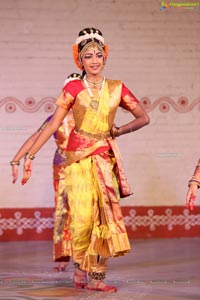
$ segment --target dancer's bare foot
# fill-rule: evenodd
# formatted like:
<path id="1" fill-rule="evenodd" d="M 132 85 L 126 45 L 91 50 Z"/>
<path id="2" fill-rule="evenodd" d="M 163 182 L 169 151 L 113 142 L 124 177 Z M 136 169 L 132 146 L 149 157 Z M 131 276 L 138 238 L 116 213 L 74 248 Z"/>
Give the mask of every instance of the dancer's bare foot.
<path id="1" fill-rule="evenodd" d="M 87 272 L 80 269 L 78 268 L 80 267 L 75 267 L 75 270 L 73 278 L 74 287 L 77 288 L 85 288 L 85 287 L 87 284 Z"/>
<path id="2" fill-rule="evenodd" d="M 114 286 L 107 285 L 103 282 L 105 281 L 99 280 L 91 279 L 86 286 L 87 289 L 89 290 L 93 290 L 107 292 L 117 292 L 117 288 Z"/>

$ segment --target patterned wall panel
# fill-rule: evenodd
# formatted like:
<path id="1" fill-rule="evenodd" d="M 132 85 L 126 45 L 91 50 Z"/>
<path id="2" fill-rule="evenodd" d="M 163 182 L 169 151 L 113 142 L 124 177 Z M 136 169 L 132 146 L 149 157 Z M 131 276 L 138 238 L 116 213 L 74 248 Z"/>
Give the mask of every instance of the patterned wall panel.
<path id="1" fill-rule="evenodd" d="M 130 239 L 141 238 L 159 238 L 188 237 L 195 237 L 200 236 L 200 208 L 195 208 L 193 212 L 183 207 L 122 207 L 126 227 Z M 0 209 L 0 241 L 32 240 L 52 240 L 53 235 L 54 217 L 54 208 L 48 208 L 20 209 Z"/>
<path id="2" fill-rule="evenodd" d="M 152 100 L 148 97 L 143 97 L 140 102 L 144 108 L 147 112 L 151 112 L 156 109 L 159 109 L 160 112 L 165 113 L 169 112 L 171 108 L 172 109 L 179 113 L 187 113 L 196 108 L 200 110 L 200 97 L 197 97 L 195 100 L 191 101 L 186 97 L 180 97 L 176 101 L 171 98 L 166 96 L 162 96 L 157 99 Z M 9 113 L 13 113 L 17 110 L 21 110 L 28 113 L 34 113 L 40 110 L 42 110 L 48 113 L 52 113 L 55 108 L 55 97 L 45 97 L 41 99 L 38 103 L 33 97 L 29 97 L 23 102 L 17 98 L 13 97 L 4 97 L 0 102 L 0 109 L 5 109 L 5 111 Z"/>

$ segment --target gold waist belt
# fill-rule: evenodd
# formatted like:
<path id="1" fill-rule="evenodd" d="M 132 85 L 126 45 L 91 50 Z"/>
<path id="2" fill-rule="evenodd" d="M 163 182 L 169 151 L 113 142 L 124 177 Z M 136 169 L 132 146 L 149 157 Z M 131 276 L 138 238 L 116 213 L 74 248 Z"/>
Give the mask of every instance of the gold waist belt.
<path id="1" fill-rule="evenodd" d="M 94 139 L 99 140 L 103 140 L 107 138 L 111 137 L 110 132 L 111 131 L 108 131 L 104 133 L 97 133 L 95 134 L 84 131 L 85 130 L 75 128 L 75 133 L 80 134 L 80 135 L 88 137 Z"/>

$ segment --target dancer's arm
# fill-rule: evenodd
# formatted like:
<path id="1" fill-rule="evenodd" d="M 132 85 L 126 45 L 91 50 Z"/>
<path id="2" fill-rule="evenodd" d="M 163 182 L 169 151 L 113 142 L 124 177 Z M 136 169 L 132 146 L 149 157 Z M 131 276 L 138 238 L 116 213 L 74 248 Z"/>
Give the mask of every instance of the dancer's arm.
<path id="1" fill-rule="evenodd" d="M 15 183 L 17 181 L 18 177 L 18 168 L 20 164 L 20 161 L 29 150 L 32 146 L 36 140 L 39 135 L 46 125 L 48 121 L 48 118 L 40 127 L 37 131 L 32 134 L 24 143 L 17 152 L 10 163 L 12 169 L 12 173 L 13 181 L 11 182 Z"/>
<path id="2" fill-rule="evenodd" d="M 32 160 L 34 159 L 35 155 L 42 147 L 48 140 L 57 130 L 60 125 L 65 117 L 68 111 L 62 107 L 58 106 L 55 111 L 52 117 L 49 121 L 32 146 L 28 151 L 28 153 L 26 156 L 24 164 L 24 172 L 22 180 L 22 184 L 24 184 L 27 182 L 31 175 L 32 165 Z"/>
<path id="3" fill-rule="evenodd" d="M 150 119 L 146 112 L 144 110 L 140 105 L 141 104 L 137 104 L 137 106 L 131 111 L 130 111 L 134 118 L 132 121 L 127 124 L 118 127 L 114 124 L 111 129 L 111 135 L 113 138 L 125 134 L 136 131 L 137 130 L 141 128 L 150 123 Z"/>
<path id="4" fill-rule="evenodd" d="M 194 206 L 194 202 L 196 198 L 198 188 L 200 187 L 200 159 L 195 169 L 194 173 L 192 177 L 189 181 L 188 186 L 189 186 L 186 197 L 186 207 L 187 207 L 192 210 L 193 210 Z"/>

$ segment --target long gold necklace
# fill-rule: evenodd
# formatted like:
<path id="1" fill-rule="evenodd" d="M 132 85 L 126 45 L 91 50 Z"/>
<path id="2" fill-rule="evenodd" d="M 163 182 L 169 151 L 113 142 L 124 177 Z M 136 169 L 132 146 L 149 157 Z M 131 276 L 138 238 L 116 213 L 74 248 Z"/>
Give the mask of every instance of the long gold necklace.
<path id="1" fill-rule="evenodd" d="M 105 76 L 102 81 L 101 79 L 102 84 L 101 88 L 98 92 L 98 94 L 97 99 L 94 99 L 94 95 L 91 89 L 88 84 L 88 81 L 85 75 L 83 79 L 83 80 L 86 87 L 89 95 L 91 99 L 90 106 L 93 110 L 97 111 L 99 106 L 99 102 L 98 100 L 101 96 L 103 89 L 105 85 Z"/>

